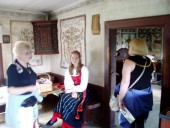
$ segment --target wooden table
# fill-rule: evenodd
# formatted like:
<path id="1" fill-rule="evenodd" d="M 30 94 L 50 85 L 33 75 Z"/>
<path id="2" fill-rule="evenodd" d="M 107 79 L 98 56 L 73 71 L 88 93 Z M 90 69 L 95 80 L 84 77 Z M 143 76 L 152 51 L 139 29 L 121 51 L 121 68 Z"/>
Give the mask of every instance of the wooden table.
<path id="1" fill-rule="evenodd" d="M 46 92 L 42 92 L 40 95 L 44 97 L 45 97 L 50 94 L 52 94 L 56 96 L 60 96 L 58 95 L 61 94 L 63 91 L 64 93 L 64 91 L 54 86 L 53 85 L 53 90 L 51 91 Z M 42 103 L 38 104 L 38 110 L 42 109 L 42 104 L 40 104 Z M 39 124 L 39 120 L 38 118 L 38 122 Z"/>
<path id="2" fill-rule="evenodd" d="M 63 90 L 56 88 L 58 87 L 53 86 L 53 90 L 51 91 L 46 92 L 42 92 L 40 95 L 44 97 L 45 97 L 50 94 L 52 94 L 58 96 L 59 96 L 59 93 L 60 95 L 63 91 Z"/>

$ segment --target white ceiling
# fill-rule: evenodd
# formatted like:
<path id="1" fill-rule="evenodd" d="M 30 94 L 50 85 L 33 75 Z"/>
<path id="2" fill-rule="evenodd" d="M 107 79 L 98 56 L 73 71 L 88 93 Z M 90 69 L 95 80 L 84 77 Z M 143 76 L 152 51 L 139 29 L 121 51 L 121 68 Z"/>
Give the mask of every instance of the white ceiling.
<path id="1" fill-rule="evenodd" d="M 83 1 L 86 1 L 84 0 L 0 0 L 0 10 L 10 11 L 25 12 L 42 13 L 47 13 L 55 11 L 64 7 L 69 6 L 73 4 L 79 3 Z"/>

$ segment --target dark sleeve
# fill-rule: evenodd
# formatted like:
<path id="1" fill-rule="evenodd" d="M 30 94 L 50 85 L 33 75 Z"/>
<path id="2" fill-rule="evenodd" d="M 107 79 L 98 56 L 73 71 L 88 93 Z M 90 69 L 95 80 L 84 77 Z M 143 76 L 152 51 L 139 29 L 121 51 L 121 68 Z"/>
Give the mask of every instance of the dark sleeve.
<path id="1" fill-rule="evenodd" d="M 35 73 L 36 79 L 38 79 L 38 75 L 36 74 L 32 68 L 30 68 L 31 72 L 33 72 L 34 75 Z"/>
<path id="2" fill-rule="evenodd" d="M 7 70 L 7 82 L 6 83 L 8 87 L 14 87 L 18 86 L 18 74 L 17 69 L 15 65 L 11 64 Z"/>

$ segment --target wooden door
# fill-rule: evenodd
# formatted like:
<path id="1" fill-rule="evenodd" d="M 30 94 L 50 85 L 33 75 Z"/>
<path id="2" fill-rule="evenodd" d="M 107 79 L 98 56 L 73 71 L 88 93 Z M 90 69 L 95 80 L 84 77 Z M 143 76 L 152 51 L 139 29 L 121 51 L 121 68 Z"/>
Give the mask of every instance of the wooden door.
<path id="1" fill-rule="evenodd" d="M 170 15 L 167 15 L 163 16 L 159 16 L 140 18 L 124 20 L 111 21 L 105 22 L 105 74 L 105 78 L 104 95 L 103 95 L 106 100 L 105 103 L 105 111 L 104 109 L 105 115 L 105 127 L 110 127 L 112 123 L 113 125 L 114 123 L 114 116 L 112 116 L 112 113 L 109 108 L 109 101 L 110 95 L 112 92 L 116 84 L 111 84 L 111 82 L 114 79 L 115 75 L 111 76 L 112 70 L 111 65 L 112 63 L 116 65 L 115 62 L 112 62 L 114 57 L 112 57 L 114 52 L 112 52 L 112 48 L 114 50 L 111 44 L 116 44 L 116 37 L 114 33 L 117 29 L 128 28 L 146 27 L 151 26 L 160 26 L 164 28 L 163 35 L 163 68 L 162 87 L 161 102 L 160 111 L 162 111 L 169 107 L 170 107 L 170 101 L 168 97 L 170 96 L 169 89 L 170 91 L 170 53 L 169 51 L 170 47 L 169 42 L 170 44 Z M 112 66 L 115 67 L 116 69 L 116 66 Z M 113 71 L 114 73 L 115 71 L 115 70 Z M 114 82 L 112 82 L 112 83 L 116 83 Z"/>

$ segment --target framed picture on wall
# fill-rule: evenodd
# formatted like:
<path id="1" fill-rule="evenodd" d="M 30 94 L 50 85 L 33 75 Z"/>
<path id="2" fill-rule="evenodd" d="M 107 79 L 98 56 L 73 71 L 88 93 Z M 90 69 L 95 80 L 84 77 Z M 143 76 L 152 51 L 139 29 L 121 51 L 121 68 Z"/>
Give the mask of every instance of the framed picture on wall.
<path id="1" fill-rule="evenodd" d="M 8 35 L 3 35 L 3 43 L 10 43 L 10 36 Z"/>
<path id="2" fill-rule="evenodd" d="M 61 50 L 61 68 L 67 68 L 70 62 L 70 55 L 72 51 L 79 51 L 81 55 L 82 63 L 86 65 L 86 31 L 86 16 L 84 15 L 80 15 L 82 16 L 78 16 L 65 19 L 61 19 L 60 22 L 60 32 Z"/>
<path id="3" fill-rule="evenodd" d="M 31 43 L 32 47 L 33 50 L 34 48 L 34 44 L 33 31 L 33 27 L 31 22 L 29 21 L 10 21 L 11 23 L 10 22 L 11 27 L 10 25 L 11 33 L 11 47 L 14 47 L 15 42 L 20 41 L 26 41 L 30 43 Z M 32 60 L 30 62 L 31 66 L 39 66 L 43 65 L 43 60 L 42 55 L 32 55 Z M 14 57 L 13 58 L 14 60 Z"/>
<path id="4" fill-rule="evenodd" d="M 30 66 L 38 66 L 43 65 L 43 62 L 42 55 L 32 55 L 32 58 L 29 63 L 32 65 Z"/>
<path id="5" fill-rule="evenodd" d="M 95 35 L 99 35 L 100 33 L 100 14 L 95 14 L 97 15 L 93 15 L 92 18 L 92 34 Z"/>

